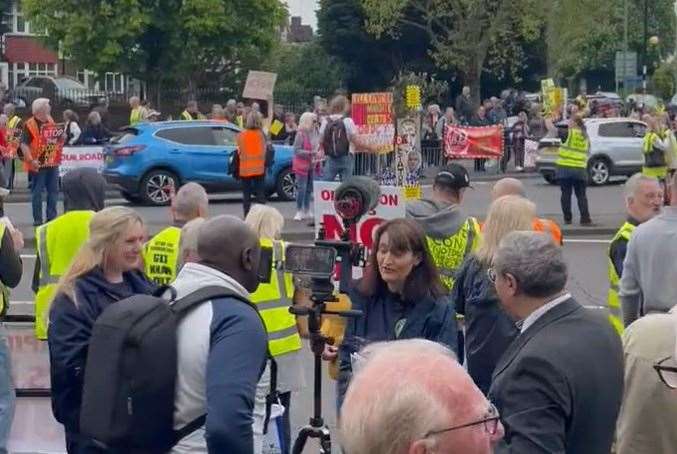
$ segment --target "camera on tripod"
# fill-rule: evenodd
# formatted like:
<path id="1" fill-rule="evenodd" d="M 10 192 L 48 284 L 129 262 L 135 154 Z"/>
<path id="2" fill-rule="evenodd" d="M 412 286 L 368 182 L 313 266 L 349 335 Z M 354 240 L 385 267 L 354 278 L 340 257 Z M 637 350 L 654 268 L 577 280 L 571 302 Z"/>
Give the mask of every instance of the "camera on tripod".
<path id="1" fill-rule="evenodd" d="M 292 449 L 292 454 L 301 454 L 308 438 L 317 438 L 320 442 L 320 453 L 325 454 L 331 453 L 331 437 L 321 413 L 321 380 L 322 354 L 328 341 L 334 342 L 321 333 L 320 328 L 323 315 L 327 314 L 345 317 L 357 317 L 363 314 L 359 311 L 352 310 L 337 312 L 326 310 L 326 302 L 337 301 L 334 293 L 335 289 L 332 279 L 337 261 L 339 265 L 339 292 L 347 293 L 351 284 L 353 266 L 362 266 L 365 262 L 365 250 L 363 246 L 350 241 L 350 228 L 359 222 L 362 217 L 375 208 L 380 196 L 380 188 L 376 182 L 366 177 L 354 177 L 338 186 L 334 195 L 334 208 L 343 221 L 344 229 L 340 240 L 329 240 L 325 238 L 324 229 L 322 225 L 314 246 L 290 245 L 286 246 L 284 266 L 286 272 L 310 277 L 313 307 L 291 307 L 290 312 L 298 316 L 307 316 L 311 349 L 314 355 L 314 411 L 308 425 L 301 429 Z"/>

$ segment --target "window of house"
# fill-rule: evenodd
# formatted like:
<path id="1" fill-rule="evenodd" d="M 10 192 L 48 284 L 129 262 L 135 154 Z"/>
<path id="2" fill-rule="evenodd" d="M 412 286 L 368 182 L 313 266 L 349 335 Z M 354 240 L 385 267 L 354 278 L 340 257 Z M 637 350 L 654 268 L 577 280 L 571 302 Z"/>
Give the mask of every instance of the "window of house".
<path id="1" fill-rule="evenodd" d="M 122 93 L 124 88 L 124 75 L 120 73 L 116 73 L 108 72 L 105 76 L 105 84 L 104 88 L 106 92 Z"/>

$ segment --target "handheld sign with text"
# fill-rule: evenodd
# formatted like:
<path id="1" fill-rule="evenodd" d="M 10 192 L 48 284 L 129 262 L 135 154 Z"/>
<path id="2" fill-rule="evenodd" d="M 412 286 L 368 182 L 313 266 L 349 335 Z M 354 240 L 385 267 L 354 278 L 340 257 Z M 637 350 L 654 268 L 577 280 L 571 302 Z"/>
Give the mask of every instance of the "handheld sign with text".
<path id="1" fill-rule="evenodd" d="M 64 124 L 48 123 L 44 123 L 40 128 L 39 145 L 36 159 L 37 158 L 40 168 L 58 167 L 61 163 L 64 143 L 65 141 L 65 129 Z"/>
<path id="2" fill-rule="evenodd" d="M 249 71 L 243 93 L 243 98 L 266 100 L 272 98 L 277 77 L 276 73 L 265 72 L 261 71 Z"/>

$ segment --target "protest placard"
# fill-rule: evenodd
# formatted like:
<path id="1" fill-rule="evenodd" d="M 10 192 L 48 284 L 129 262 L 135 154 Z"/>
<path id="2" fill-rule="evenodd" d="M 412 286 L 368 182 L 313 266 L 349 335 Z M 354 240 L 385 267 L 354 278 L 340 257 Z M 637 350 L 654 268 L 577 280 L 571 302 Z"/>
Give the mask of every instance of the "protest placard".
<path id="1" fill-rule="evenodd" d="M 62 177 L 72 170 L 79 168 L 86 168 L 88 167 L 96 169 L 100 173 L 102 172 L 104 165 L 104 155 L 102 146 L 68 146 L 63 148 L 61 165 L 59 168 L 59 175 Z"/>
<path id="2" fill-rule="evenodd" d="M 277 77 L 276 73 L 265 72 L 261 71 L 250 71 L 249 70 L 243 93 L 243 97 L 252 99 L 265 100 L 272 98 Z"/>
<path id="3" fill-rule="evenodd" d="M 479 158 L 500 159 L 503 154 L 503 126 L 499 125 L 476 127 L 465 127 L 453 125 L 448 125 L 445 131 L 444 142 L 444 152 L 446 157 L 456 159 L 472 159 Z"/>
<path id="4" fill-rule="evenodd" d="M 378 153 L 388 153 L 394 150 L 395 127 L 393 120 L 392 111 L 393 95 L 389 92 L 381 93 L 365 93 L 352 95 L 352 111 L 351 116 L 357 128 L 359 137 L 361 141 L 370 145 L 374 145 L 378 148 Z"/>

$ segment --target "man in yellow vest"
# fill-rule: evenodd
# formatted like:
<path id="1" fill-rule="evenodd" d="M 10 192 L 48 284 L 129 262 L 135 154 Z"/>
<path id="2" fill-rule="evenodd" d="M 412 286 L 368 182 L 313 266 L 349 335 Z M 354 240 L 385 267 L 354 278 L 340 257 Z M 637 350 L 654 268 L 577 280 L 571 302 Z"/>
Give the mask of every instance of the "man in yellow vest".
<path id="1" fill-rule="evenodd" d="M 561 193 L 561 205 L 565 224 L 572 224 L 571 201 L 573 191 L 576 195 L 580 214 L 580 225 L 585 226 L 592 226 L 588 205 L 586 190 L 588 176 L 587 167 L 587 162 L 589 150 L 589 142 L 584 123 L 583 118 L 580 114 L 576 114 L 569 123 L 568 132 L 560 134 L 561 144 L 559 148 L 558 157 L 556 161 L 557 171 L 557 177 L 560 183 Z"/>
<path id="2" fill-rule="evenodd" d="M 22 120 L 16 113 L 15 104 L 9 103 L 4 106 L 3 111 L 7 118 L 7 123 L 6 127 L 7 135 L 6 139 L 12 155 L 17 156 L 20 151 L 19 145 L 21 140 L 22 126 Z M 8 184 L 7 188 L 11 190 L 13 187 L 15 172 L 14 163 L 15 159 L 11 158 L 4 164 L 5 168 L 5 174 Z"/>
<path id="3" fill-rule="evenodd" d="M 37 338 L 43 340 L 47 339 L 47 328 L 48 310 L 58 282 L 61 277 L 69 268 L 73 259 L 81 247 L 89 239 L 89 224 L 94 213 L 104 208 L 105 190 L 106 181 L 94 168 L 82 168 L 70 171 L 62 179 L 62 191 L 64 195 L 64 214 L 36 229 L 36 244 L 37 254 L 32 289 L 36 293 L 35 302 L 35 333 Z"/>
<path id="4" fill-rule="evenodd" d="M 406 216 L 418 222 L 425 232 L 430 252 L 441 274 L 442 280 L 450 291 L 453 286 L 455 272 L 469 254 L 478 248 L 481 234 L 479 223 L 475 218 L 467 216 L 462 212 L 461 206 L 465 189 L 471 186 L 467 170 L 459 164 L 450 164 L 439 171 L 434 180 L 432 198 L 419 200 L 406 205 Z"/>
<path id="5" fill-rule="evenodd" d="M 198 105 L 197 101 L 192 100 L 187 103 L 185 110 L 181 114 L 179 119 L 188 121 L 192 120 L 200 120 L 206 118 L 200 113 L 198 109 Z"/>
<path id="6" fill-rule="evenodd" d="M 149 279 L 160 285 L 166 285 L 174 281 L 178 270 L 181 233 L 181 227 L 188 222 L 199 217 L 206 218 L 208 214 L 208 197 L 204 188 L 199 184 L 192 182 L 186 184 L 179 189 L 172 201 L 170 209 L 173 221 L 173 225 L 166 228 L 153 237 L 144 247 L 144 266 L 145 272 Z"/>
<path id="7" fill-rule="evenodd" d="M 642 117 L 648 127 L 643 142 L 643 153 L 644 161 L 642 171 L 643 174 L 649 177 L 657 178 L 666 191 L 665 182 L 667 175 L 667 154 L 669 147 L 668 141 L 663 133 L 660 123 L 657 118 L 647 114 Z"/>
<path id="8" fill-rule="evenodd" d="M 136 96 L 132 96 L 129 100 L 129 104 L 131 109 L 130 114 L 129 123 L 130 127 L 144 120 L 144 110 L 143 106 L 141 106 L 140 102 L 140 98 Z"/>
<path id="9" fill-rule="evenodd" d="M 627 246 L 631 236 L 637 225 L 645 222 L 660 214 L 663 200 L 663 190 L 656 178 L 637 173 L 626 181 L 624 193 L 626 205 L 627 219 L 614 236 L 611 242 L 608 253 L 608 272 L 610 284 L 608 292 L 608 305 L 610 313 L 609 319 L 620 335 L 623 331 L 623 322 L 621 314 L 621 306 L 618 292 L 620 279 L 623 269 L 623 264 L 627 251 Z"/>

